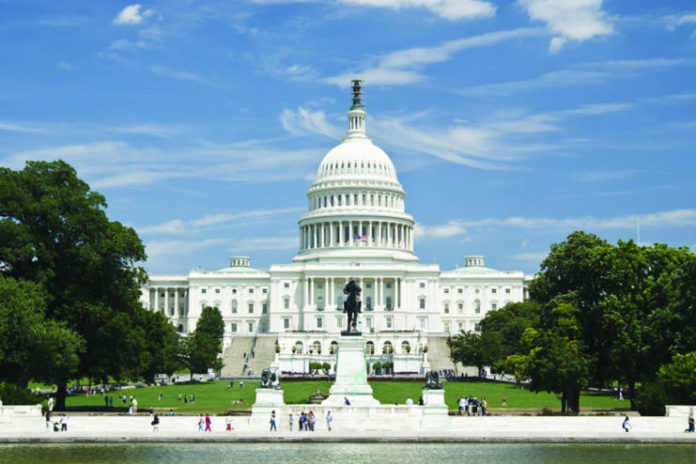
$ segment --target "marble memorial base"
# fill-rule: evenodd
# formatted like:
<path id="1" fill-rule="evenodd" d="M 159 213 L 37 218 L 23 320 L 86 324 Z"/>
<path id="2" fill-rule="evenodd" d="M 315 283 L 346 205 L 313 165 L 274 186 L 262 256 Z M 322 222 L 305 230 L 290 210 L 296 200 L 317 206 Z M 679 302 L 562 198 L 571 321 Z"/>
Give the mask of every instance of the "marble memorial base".
<path id="1" fill-rule="evenodd" d="M 345 397 L 349 400 L 351 406 L 376 406 L 381 404 L 372 396 L 372 389 L 367 381 L 365 346 L 365 339 L 360 335 L 346 335 L 339 338 L 336 365 L 336 380 L 329 392 L 330 396 L 320 404 L 335 407 L 345 405 Z"/>
<path id="2" fill-rule="evenodd" d="M 249 421 L 250 427 L 257 429 L 270 428 L 270 419 L 272 411 L 276 410 L 276 421 L 280 421 L 280 413 L 285 407 L 282 389 L 264 388 L 256 388 L 256 400 L 252 408 L 252 412 Z"/>
<path id="3" fill-rule="evenodd" d="M 449 423 L 448 410 L 444 398 L 444 389 L 423 389 L 423 415 L 421 421 L 421 427 L 426 428 L 436 428 L 447 427 Z"/>

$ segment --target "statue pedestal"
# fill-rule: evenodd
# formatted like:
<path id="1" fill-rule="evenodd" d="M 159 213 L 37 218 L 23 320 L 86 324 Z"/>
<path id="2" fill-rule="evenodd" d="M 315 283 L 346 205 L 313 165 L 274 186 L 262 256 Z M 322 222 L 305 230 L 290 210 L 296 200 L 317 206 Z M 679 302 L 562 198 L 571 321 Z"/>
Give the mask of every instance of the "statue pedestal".
<path id="1" fill-rule="evenodd" d="M 372 389 L 367 381 L 365 346 L 365 339 L 361 336 L 352 335 L 341 337 L 338 342 L 338 350 L 336 364 L 336 380 L 330 391 L 330 396 L 321 405 L 336 407 L 345 405 L 345 398 L 348 398 L 352 406 L 375 406 L 380 404 L 372 395 Z"/>
<path id="2" fill-rule="evenodd" d="M 424 389 L 422 394 L 423 396 L 423 416 L 421 422 L 421 427 L 428 428 L 439 428 L 449 426 L 448 410 L 444 398 L 444 389 Z"/>
<path id="3" fill-rule="evenodd" d="M 256 388 L 256 399 L 252 408 L 252 412 L 249 421 L 249 425 L 253 428 L 268 428 L 272 410 L 276 410 L 276 420 L 278 424 L 280 420 L 280 413 L 285 406 L 282 389 L 266 388 Z"/>

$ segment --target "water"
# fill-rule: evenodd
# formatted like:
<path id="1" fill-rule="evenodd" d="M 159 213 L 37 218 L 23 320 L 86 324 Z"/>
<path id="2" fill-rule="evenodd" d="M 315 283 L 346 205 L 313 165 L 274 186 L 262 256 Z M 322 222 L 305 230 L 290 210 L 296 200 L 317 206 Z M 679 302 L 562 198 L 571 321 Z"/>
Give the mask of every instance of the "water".
<path id="1" fill-rule="evenodd" d="M 308 444 L 267 443 L 257 444 L 213 443 L 208 444 L 106 444 L 84 445 L 65 444 L 0 445 L 0 461 L 15 464 L 35 463 L 68 464 L 110 463 L 159 464 L 191 464 L 201 462 L 207 464 L 274 463 L 330 463 L 334 464 L 374 462 L 382 464 L 436 463 L 441 464 L 469 462 L 482 463 L 532 463 L 536 464 L 555 463 L 571 464 L 580 463 L 624 464 L 657 463 L 696 463 L 696 445 L 651 445 L 529 444 L 355 444 L 314 443 Z"/>

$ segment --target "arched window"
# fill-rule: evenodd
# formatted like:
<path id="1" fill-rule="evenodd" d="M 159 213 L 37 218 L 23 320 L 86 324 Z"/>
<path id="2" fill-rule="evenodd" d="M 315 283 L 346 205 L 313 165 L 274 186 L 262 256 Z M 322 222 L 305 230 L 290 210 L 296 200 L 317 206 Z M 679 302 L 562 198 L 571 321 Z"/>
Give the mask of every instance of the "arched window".
<path id="1" fill-rule="evenodd" d="M 296 341 L 293 352 L 297 354 L 302 354 L 303 352 L 303 343 L 300 341 Z"/>
<path id="2" fill-rule="evenodd" d="M 374 343 L 372 341 L 368 341 L 366 344 L 366 348 L 367 354 L 373 355 L 375 351 Z"/>
<path id="3" fill-rule="evenodd" d="M 409 345 L 408 341 L 403 341 L 402 344 L 401 348 L 402 354 L 406 354 L 410 353 L 411 349 L 410 344 Z"/>
<path id="4" fill-rule="evenodd" d="M 336 354 L 338 349 L 338 345 L 337 341 L 332 341 L 330 345 L 330 354 Z"/>
<path id="5" fill-rule="evenodd" d="M 393 354 L 393 347 L 391 342 L 389 341 L 385 341 L 383 347 L 383 351 L 382 349 L 383 354 Z"/>

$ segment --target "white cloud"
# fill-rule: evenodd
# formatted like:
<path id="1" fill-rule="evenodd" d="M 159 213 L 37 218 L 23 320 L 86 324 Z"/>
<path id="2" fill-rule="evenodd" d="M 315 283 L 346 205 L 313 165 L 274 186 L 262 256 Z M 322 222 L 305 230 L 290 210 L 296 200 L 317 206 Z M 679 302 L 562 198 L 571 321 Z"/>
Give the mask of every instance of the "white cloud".
<path id="1" fill-rule="evenodd" d="M 573 175 L 573 179 L 577 182 L 586 183 L 592 183 L 612 181 L 631 177 L 636 174 L 636 171 L 630 170 L 622 170 L 620 171 L 603 171 L 579 173 Z"/>
<path id="2" fill-rule="evenodd" d="M 598 37 L 613 34 L 613 26 L 607 15 L 602 9 L 602 0 L 518 0 L 518 4 L 526 11 L 532 21 L 540 21 L 546 23 L 547 28 L 554 36 L 551 40 L 549 49 L 551 53 L 556 53 L 569 41 L 579 42 Z"/>
<path id="3" fill-rule="evenodd" d="M 397 10 L 404 8 L 424 8 L 441 17 L 451 20 L 480 18 L 493 17 L 497 8 L 489 2 L 481 0 L 339 0 L 343 3 L 357 5 L 374 7 L 391 8 Z"/>
<path id="4" fill-rule="evenodd" d="M 446 224 L 433 226 L 426 226 L 417 222 L 414 227 L 414 236 L 417 240 L 436 239 L 445 239 L 466 234 L 467 230 L 462 224 L 456 221 L 451 221 Z"/>
<path id="5" fill-rule="evenodd" d="M 0 121 L 0 132 L 4 131 L 11 132 L 38 133 L 36 134 L 47 134 L 52 133 L 52 131 L 43 127 L 29 126 L 24 124 L 20 124 L 7 121 Z"/>
<path id="6" fill-rule="evenodd" d="M 432 47 L 417 47 L 395 51 L 378 57 L 375 63 L 371 63 L 357 69 L 322 79 L 323 82 L 343 87 L 352 79 L 358 76 L 371 85 L 406 85 L 421 81 L 424 77 L 420 71 L 425 66 L 450 60 L 453 55 L 466 49 L 490 46 L 500 42 L 545 34 L 543 30 L 532 28 L 517 29 L 492 32 L 445 42 L 440 45 Z"/>
<path id="7" fill-rule="evenodd" d="M 327 122 L 324 111 L 314 111 L 301 107 L 294 111 L 285 108 L 280 116 L 280 118 L 283 128 L 290 133 L 296 135 L 315 134 L 321 134 L 334 139 L 340 139 L 342 135 L 342 131 L 336 127 Z"/>
<path id="8" fill-rule="evenodd" d="M 673 30 L 680 26 L 687 24 L 696 24 L 696 13 L 688 13 L 690 14 L 678 15 L 673 15 L 665 16 L 663 19 L 668 30 Z"/>
<path id="9" fill-rule="evenodd" d="M 561 231 L 584 230 L 593 231 L 597 230 L 620 229 L 635 230 L 639 220 L 641 228 L 665 228 L 692 227 L 696 226 L 696 209 L 680 209 L 676 210 L 636 214 L 605 218 L 590 216 L 570 218 L 553 218 L 516 216 L 505 218 L 487 218 L 479 220 L 468 220 L 453 219 L 442 225 L 425 226 L 421 225 L 421 230 L 466 230 L 471 235 L 475 229 L 507 228 L 543 231 Z M 426 234 L 426 238 L 437 238 L 431 234 Z M 414 232 L 414 238 L 418 238 Z"/>
<path id="10" fill-rule="evenodd" d="M 657 70 L 692 64 L 690 60 L 680 59 L 653 58 L 655 59 L 631 60 L 611 60 L 600 62 L 590 62 L 578 64 L 572 68 L 547 72 L 531 79 L 485 84 L 470 87 L 461 91 L 462 94 L 476 96 L 485 95 L 502 96 L 520 92 L 541 89 L 579 85 L 600 84 L 606 83 L 612 79 L 629 77 L 642 70 Z"/>
<path id="11" fill-rule="evenodd" d="M 128 5 L 114 18 L 113 23 L 117 25 L 132 25 L 141 23 L 145 19 L 155 14 L 154 9 L 146 9 L 141 12 L 140 11 L 142 7 L 140 4 Z"/>

